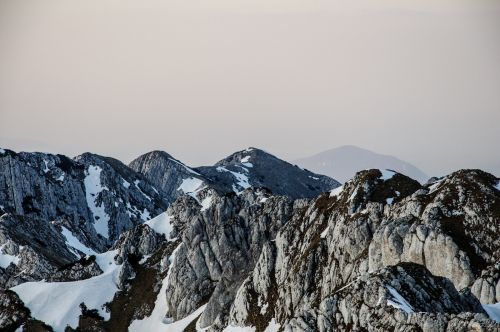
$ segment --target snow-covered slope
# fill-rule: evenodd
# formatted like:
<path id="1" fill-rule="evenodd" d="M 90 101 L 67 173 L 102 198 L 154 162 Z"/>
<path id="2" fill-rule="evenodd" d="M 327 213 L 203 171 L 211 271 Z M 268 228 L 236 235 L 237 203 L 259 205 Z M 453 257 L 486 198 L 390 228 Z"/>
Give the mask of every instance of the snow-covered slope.
<path id="1" fill-rule="evenodd" d="M 392 156 L 379 154 L 371 151 L 354 146 L 342 146 L 337 148 L 322 152 L 312 156 L 293 161 L 300 166 L 318 173 L 327 175 L 340 181 L 344 182 L 353 177 L 355 173 L 361 170 L 377 168 L 380 169 L 391 169 L 406 175 L 423 183 L 429 178 L 426 174 L 415 166 L 409 163 Z"/>

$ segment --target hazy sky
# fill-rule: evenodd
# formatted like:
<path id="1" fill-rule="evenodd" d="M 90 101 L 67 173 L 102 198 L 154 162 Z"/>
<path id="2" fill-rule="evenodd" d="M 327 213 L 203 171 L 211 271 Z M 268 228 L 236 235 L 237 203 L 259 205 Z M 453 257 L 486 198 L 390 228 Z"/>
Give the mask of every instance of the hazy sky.
<path id="1" fill-rule="evenodd" d="M 151 149 L 162 149 L 191 165 L 210 164 L 234 151 L 250 146 L 261 147 L 283 158 L 291 160 L 344 144 L 358 145 L 382 153 L 391 154 L 415 164 L 429 174 L 442 174 L 463 167 L 481 167 L 500 175 L 500 1 L 460 0 L 337 1 L 332 0 L 0 0 L 0 146 L 18 150 L 38 150 L 75 155 L 88 150 L 127 161 Z"/>

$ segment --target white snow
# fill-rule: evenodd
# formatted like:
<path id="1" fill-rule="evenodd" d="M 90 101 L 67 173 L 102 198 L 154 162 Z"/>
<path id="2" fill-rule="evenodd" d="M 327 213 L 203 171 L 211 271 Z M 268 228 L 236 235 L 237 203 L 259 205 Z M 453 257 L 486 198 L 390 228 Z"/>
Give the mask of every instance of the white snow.
<path id="1" fill-rule="evenodd" d="M 254 167 L 253 166 L 253 164 L 249 162 L 249 161 L 251 157 L 252 156 L 246 156 L 239 161 L 241 162 L 243 166 L 250 168 Z"/>
<path id="2" fill-rule="evenodd" d="M 166 318 L 165 315 L 168 310 L 168 306 L 167 299 L 165 295 L 172 269 L 172 265 L 175 259 L 177 253 L 183 244 L 181 243 L 172 253 L 172 254 L 169 258 L 170 265 L 166 276 L 162 282 L 162 286 L 157 296 L 153 310 L 150 316 L 140 320 L 134 320 L 129 327 L 129 332 L 137 331 L 138 332 L 146 331 L 151 332 L 158 332 L 163 331 L 174 332 L 181 331 L 204 310 L 204 306 L 199 309 L 194 313 L 183 319 L 173 323 L 170 318 Z M 197 316 L 193 316 L 196 312 Z M 186 320 L 190 317 L 189 321 Z"/>
<path id="3" fill-rule="evenodd" d="M 280 324 L 276 322 L 275 318 L 274 317 L 269 323 L 269 324 L 264 331 L 265 332 L 278 332 L 281 326 Z"/>
<path id="4" fill-rule="evenodd" d="M 495 303 L 497 304 L 482 304 L 483 309 L 484 309 L 490 318 L 491 319 L 498 323 L 500 323 L 500 303 Z"/>
<path id="5" fill-rule="evenodd" d="M 0 149 L 0 154 L 4 154 L 5 152 L 5 150 L 1 148 Z"/>
<path id="6" fill-rule="evenodd" d="M 388 170 L 384 169 L 380 169 L 380 171 L 382 174 L 381 179 L 385 181 L 391 179 L 396 173 L 393 171 Z"/>
<path id="7" fill-rule="evenodd" d="M 437 190 L 438 188 L 445 179 L 446 178 L 441 178 L 443 179 L 440 179 L 432 184 L 429 188 L 429 194 L 430 194 Z"/>
<path id="8" fill-rule="evenodd" d="M 498 190 L 500 191 L 500 179 L 494 187 Z"/>
<path id="9" fill-rule="evenodd" d="M 223 332 L 255 332 L 256 330 L 256 328 L 252 326 L 238 326 L 228 325 L 227 327 L 223 329 Z"/>
<path id="10" fill-rule="evenodd" d="M 392 196 L 391 198 L 387 198 L 386 200 L 386 204 L 391 205 L 393 202 L 394 198 Z"/>
<path id="11" fill-rule="evenodd" d="M 244 174 L 236 172 L 231 171 L 224 167 L 220 166 L 216 168 L 217 171 L 222 172 L 228 172 L 232 174 L 235 178 L 237 182 L 235 183 L 243 190 L 238 190 L 238 188 L 233 184 L 232 188 L 235 193 L 239 194 L 244 190 L 250 187 L 249 178 Z"/>
<path id="12" fill-rule="evenodd" d="M 177 190 L 181 190 L 183 193 L 191 196 L 196 199 L 197 199 L 196 194 L 201 189 L 203 185 L 203 181 L 200 179 L 192 177 L 184 179 L 183 180 L 181 184 L 178 188 Z"/>
<path id="13" fill-rule="evenodd" d="M 123 187 L 125 187 L 127 190 L 130 186 L 130 183 L 124 179 L 122 179 L 122 183 Z"/>
<path id="14" fill-rule="evenodd" d="M 141 213 L 141 218 L 143 221 L 147 221 L 150 220 L 150 213 L 145 207 L 144 209 Z"/>
<path id="15" fill-rule="evenodd" d="M 3 248 L 5 247 L 6 243 L 1 246 L 0 247 L 0 267 L 5 268 L 3 269 L 7 268 L 12 262 L 15 266 L 16 265 L 19 263 L 19 257 L 8 254 L 3 253 Z"/>
<path id="16" fill-rule="evenodd" d="M 264 203 L 270 198 L 266 197 L 262 197 L 259 202 L 262 203 Z"/>
<path id="17" fill-rule="evenodd" d="M 48 161 L 47 160 L 43 160 L 43 161 L 45 165 L 43 171 L 45 173 L 49 172 L 48 163 Z"/>
<path id="18" fill-rule="evenodd" d="M 43 281 L 35 282 L 26 282 L 10 289 L 17 293 L 26 306 L 31 311 L 31 315 L 37 319 L 41 320 L 53 327 L 56 332 L 60 331 L 64 331 L 67 325 L 76 328 L 78 324 L 78 320 L 81 310 L 79 306 L 83 301 L 88 309 L 97 309 L 100 315 L 108 321 L 110 314 L 104 310 L 103 305 L 111 301 L 118 290 L 115 281 L 120 271 L 121 266 L 115 264 L 114 257 L 119 251 L 115 250 L 96 255 L 96 262 L 104 272 L 101 275 L 84 280 L 68 282 L 47 282 Z"/>
<path id="19" fill-rule="evenodd" d="M 84 180 L 86 195 L 87 204 L 92 213 L 94 217 L 94 227 L 97 233 L 100 234 L 106 238 L 108 238 L 108 223 L 110 219 L 109 215 L 105 211 L 104 204 L 102 203 L 97 207 L 96 200 L 99 194 L 104 190 L 108 190 L 109 189 L 101 185 L 100 177 L 102 170 L 99 166 L 92 166 L 91 164 L 86 172 L 86 176 Z"/>
<path id="20" fill-rule="evenodd" d="M 153 255 L 144 255 L 139 262 L 139 264 L 143 264 Z"/>
<path id="21" fill-rule="evenodd" d="M 85 254 L 86 255 L 96 255 L 97 253 L 83 244 L 73 235 L 71 231 L 66 228 L 66 227 L 62 226 L 62 235 L 65 237 L 67 246 L 71 248 L 75 249 Z M 80 254 L 70 249 L 79 258 Z"/>
<path id="22" fill-rule="evenodd" d="M 338 197 L 342 192 L 344 188 L 344 185 L 340 186 L 330 191 L 330 197 Z"/>
<path id="23" fill-rule="evenodd" d="M 320 235 L 321 238 L 325 238 L 327 235 L 330 225 L 328 225 L 325 229 Z"/>
<path id="24" fill-rule="evenodd" d="M 167 214 L 167 212 L 164 212 L 154 218 L 150 219 L 149 221 L 145 222 L 145 224 L 152 228 L 155 232 L 160 234 L 164 234 L 169 241 L 175 240 L 171 238 L 170 234 L 173 229 L 173 224 L 172 226 L 171 219 L 172 217 Z"/>
<path id="25" fill-rule="evenodd" d="M 57 181 L 63 182 L 65 177 L 64 172 L 63 174 L 59 176 L 56 180 Z"/>
<path id="26" fill-rule="evenodd" d="M 317 177 L 311 176 L 307 176 L 310 178 L 315 180 L 319 180 L 319 178 Z"/>
<path id="27" fill-rule="evenodd" d="M 389 299 L 387 300 L 387 304 L 397 309 L 400 309 L 409 314 L 414 312 L 412 307 L 411 306 L 394 288 L 390 286 L 386 286 L 386 287 L 392 295 L 393 299 Z"/>
<path id="28" fill-rule="evenodd" d="M 208 209 L 211 206 L 213 197 L 211 196 L 207 196 L 200 203 L 202 207 L 200 211 L 204 211 Z"/>

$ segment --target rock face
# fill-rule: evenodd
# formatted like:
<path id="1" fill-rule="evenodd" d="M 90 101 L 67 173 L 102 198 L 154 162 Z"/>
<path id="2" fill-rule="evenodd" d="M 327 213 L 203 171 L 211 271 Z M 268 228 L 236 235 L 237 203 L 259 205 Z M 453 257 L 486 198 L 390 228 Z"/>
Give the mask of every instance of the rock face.
<path id="1" fill-rule="evenodd" d="M 2 287 L 9 288 L 23 282 L 43 279 L 47 278 L 64 266 L 80 258 L 68 249 L 64 238 L 55 225 L 29 216 L 21 216 L 5 214 L 0 217 L 0 257 L 2 263 L 0 267 L 0 283 Z"/>
<path id="2" fill-rule="evenodd" d="M 306 170 L 302 169 L 261 150 L 254 148 L 249 148 L 245 150 L 237 152 L 222 160 L 211 167 L 200 167 L 195 169 L 223 189 L 226 192 L 234 191 L 239 192 L 249 187 L 261 187 L 269 189 L 275 195 L 279 195 L 288 196 L 292 198 L 312 198 L 326 191 L 332 190 L 340 185 L 336 180 L 323 175 L 319 175 Z"/>
<path id="3" fill-rule="evenodd" d="M 239 193 L 250 187 L 259 188 L 268 188 L 273 194 L 288 196 L 292 198 L 312 198 L 323 192 L 328 191 L 339 186 L 338 182 L 326 176 L 313 173 L 293 165 L 261 150 L 254 148 L 250 148 L 235 153 L 212 166 L 207 166 L 195 168 L 190 168 L 164 152 L 154 151 L 143 155 L 131 162 L 130 167 L 145 176 L 157 187 L 161 189 L 169 202 L 173 202 L 180 194 L 189 194 L 194 195 L 202 189 L 208 187 L 217 191 L 221 194 L 233 193 Z"/>
<path id="4" fill-rule="evenodd" d="M 212 167 L 189 168 L 163 152 L 152 152 L 137 159 L 128 167 L 113 159 L 87 153 L 72 160 L 58 155 L 16 153 L 6 150 L 0 154 L 0 287 L 0 329 L 48 330 L 41 321 L 49 322 L 56 330 L 115 331 L 195 330 L 222 331 L 243 327 L 255 331 L 500 331 L 499 319 L 500 282 L 500 180 L 479 170 L 462 170 L 423 185 L 399 173 L 375 169 L 360 172 L 340 188 L 332 179 L 311 174 L 256 149 L 249 149 L 234 154 Z M 41 300 L 35 295 L 47 290 L 55 290 Z M 45 307 L 62 314 L 49 316 Z"/>
<path id="5" fill-rule="evenodd" d="M 171 204 L 183 192 L 179 190 L 184 180 L 188 179 L 199 180 L 198 184 L 206 180 L 203 176 L 194 170 L 188 167 L 181 162 L 171 156 L 167 153 L 162 151 L 152 151 L 141 156 L 132 161 L 129 165 L 130 168 L 141 174 L 142 174 L 162 192 L 162 196 Z"/>
<path id="6" fill-rule="evenodd" d="M 64 220 L 74 235 L 85 245 L 98 251 L 102 251 L 116 240 L 121 233 L 164 211 L 168 204 L 145 178 L 114 159 L 86 153 L 72 160 L 64 156 L 39 153 L 17 153 L 5 149 L 0 156 L 0 207 L 3 213 L 7 212 L 19 215 L 31 215 L 47 222 Z"/>
<path id="7" fill-rule="evenodd" d="M 255 199 L 250 191 L 232 199 L 213 200 L 210 208 L 204 211 L 193 209 L 172 219 L 178 225 L 183 225 L 182 237 L 183 245 L 173 266 L 166 294 L 170 305 L 166 316 L 179 320 L 207 302 L 204 312 L 198 319 L 197 325 L 219 331 L 228 325 L 253 326 L 260 332 L 270 325 L 277 324 L 286 330 L 329 331 L 365 329 L 370 330 L 413 330 L 438 331 L 443 330 L 460 331 L 471 327 L 486 331 L 496 330 L 500 327 L 488 319 L 478 299 L 495 299 L 499 281 L 496 268 L 500 246 L 493 234 L 498 234 L 500 224 L 498 179 L 481 171 L 459 171 L 428 187 L 422 187 L 419 183 L 400 174 L 389 171 L 370 170 L 361 172 L 342 187 L 310 201 L 288 201 L 281 198 Z M 249 234 L 259 228 L 258 236 L 244 237 L 241 232 L 247 224 Z M 170 209 L 179 211 L 188 204 L 178 201 Z"/>

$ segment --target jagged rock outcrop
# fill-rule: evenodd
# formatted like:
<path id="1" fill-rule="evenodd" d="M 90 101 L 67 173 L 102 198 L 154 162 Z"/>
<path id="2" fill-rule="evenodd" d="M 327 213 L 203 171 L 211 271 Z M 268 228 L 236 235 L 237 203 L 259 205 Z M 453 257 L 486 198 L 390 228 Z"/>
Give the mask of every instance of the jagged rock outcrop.
<path id="1" fill-rule="evenodd" d="M 361 172 L 341 189 L 320 197 L 311 203 L 303 212 L 301 218 L 291 219 L 276 236 L 276 258 L 266 258 L 272 250 L 261 256 L 262 264 L 275 261 L 274 266 L 254 269 L 252 277 L 245 282 L 231 308 L 231 323 L 238 325 L 256 326 L 260 331 L 274 318 L 286 329 L 315 331 L 350 330 L 356 327 L 375 331 L 391 329 L 403 330 L 419 328 L 430 331 L 448 330 L 456 331 L 479 325 L 485 332 L 499 327 L 485 317 L 461 312 L 484 313 L 470 289 L 481 275 L 487 280 L 485 288 L 490 291 L 479 290 L 481 281 L 476 283 L 475 295 L 480 299 L 481 293 L 492 294 L 492 285 L 496 283 L 494 268 L 500 248 L 497 239 L 492 236 L 499 229 L 500 215 L 496 207 L 500 200 L 496 177 L 479 171 L 459 171 L 445 178 L 442 183 L 424 189 L 404 176 L 373 170 Z M 417 292 L 404 297 L 415 310 L 432 313 L 430 317 L 423 314 L 380 314 L 380 282 L 375 289 L 362 292 L 369 280 L 388 272 L 394 265 L 405 269 L 405 277 L 391 277 L 385 284 L 411 283 L 405 287 Z M 446 224 L 447 217 L 460 214 L 459 224 L 464 233 L 450 232 Z M 271 297 L 267 280 L 272 280 L 273 273 L 278 294 Z M 472 301 L 475 307 L 462 307 L 453 311 L 450 306 L 463 304 Z M 413 280 L 421 282 L 425 279 L 428 290 L 419 289 Z M 443 296 L 455 299 L 446 301 L 446 306 L 437 296 L 437 288 Z M 339 302 L 338 298 L 343 294 L 352 294 L 351 298 Z M 457 298 L 457 291 L 465 292 L 465 297 Z M 329 311 L 321 319 L 317 311 Z M 434 321 L 440 322 L 442 328 L 430 324 Z M 270 316 L 267 312 L 270 307 L 274 311 Z M 491 299 L 491 294 L 482 298 Z"/>
<path id="2" fill-rule="evenodd" d="M 142 175 L 135 172 L 117 160 L 88 153 L 81 155 L 72 160 L 64 156 L 39 153 L 16 153 L 10 150 L 5 150 L 0 156 L 0 213 L 7 213 L 36 216 L 40 220 L 47 222 L 65 220 L 75 237 L 83 244 L 97 251 L 103 251 L 117 239 L 121 233 L 164 211 L 168 204 L 150 183 Z"/>
<path id="3" fill-rule="evenodd" d="M 66 244 L 66 240 L 54 225 L 30 216 L 22 216 L 5 214 L 0 217 L 0 256 L 2 265 L 0 268 L 0 278 L 1 286 L 8 288 L 23 282 L 44 279 L 50 276 L 62 267 L 80 258 L 69 250 Z"/>
<path id="4" fill-rule="evenodd" d="M 170 203 L 174 202 L 177 197 L 183 194 L 183 190 L 179 190 L 184 180 L 192 179 L 193 182 L 201 185 L 206 179 L 200 174 L 187 166 L 164 151 L 152 151 L 138 157 L 129 164 L 129 167 L 139 173 L 142 174 L 162 192 L 162 196 Z"/>
<path id="5" fill-rule="evenodd" d="M 181 199 L 169 209 L 173 214 L 173 224 L 182 230 L 182 240 L 184 244 L 178 252 L 176 262 L 172 267 L 172 271 L 167 290 L 167 297 L 170 309 L 167 315 L 175 319 L 179 319 L 208 302 L 207 306 L 199 321 L 202 326 L 208 326 L 220 316 L 227 314 L 239 286 L 250 272 L 259 257 L 263 244 L 274 239 L 276 233 L 292 214 L 294 208 L 292 200 L 284 197 L 266 197 L 262 191 L 247 190 L 240 195 L 213 196 L 209 207 L 205 209 L 189 209 L 190 213 L 182 215 L 184 211 L 179 208 L 185 204 Z M 197 205 L 192 198 L 188 205 Z"/>

